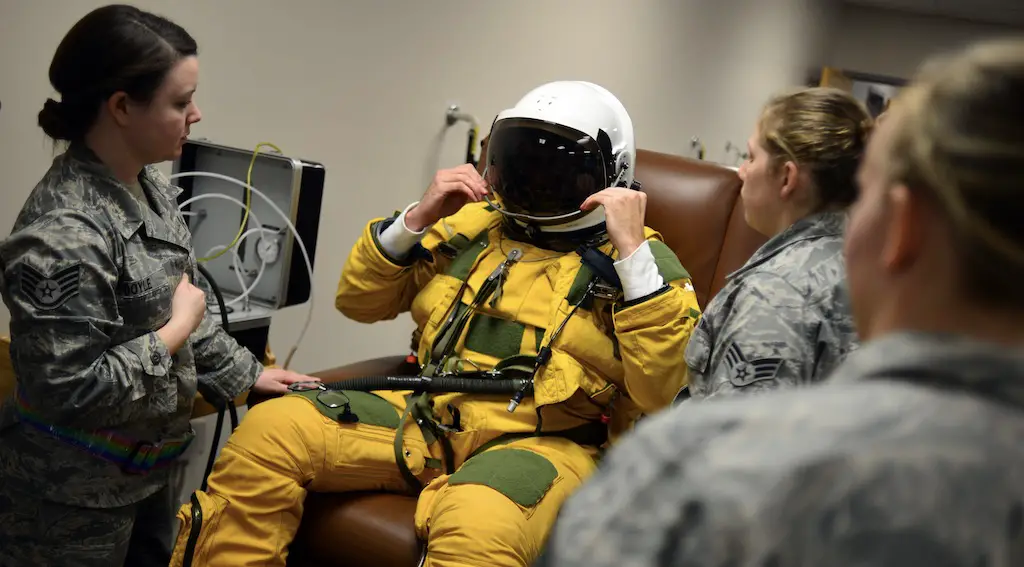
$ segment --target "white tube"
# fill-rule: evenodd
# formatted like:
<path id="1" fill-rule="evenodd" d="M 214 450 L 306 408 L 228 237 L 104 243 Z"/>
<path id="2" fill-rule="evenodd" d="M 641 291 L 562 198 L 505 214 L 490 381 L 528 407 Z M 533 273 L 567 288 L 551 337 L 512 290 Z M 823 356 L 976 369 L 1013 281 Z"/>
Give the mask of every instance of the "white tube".
<path id="1" fill-rule="evenodd" d="M 261 279 L 266 267 L 266 260 L 261 257 L 261 264 L 256 276 L 252 283 L 247 286 L 242 278 L 242 268 L 241 261 L 236 249 L 239 246 L 241 246 L 245 239 L 253 234 L 265 232 L 265 233 L 278 234 L 273 230 L 260 227 L 248 230 L 241 235 L 232 251 L 232 259 L 235 270 L 242 292 L 237 296 L 225 303 L 226 308 L 232 306 L 248 297 L 253 289 L 256 287 Z M 209 256 L 228 247 L 224 245 L 219 245 L 212 248 L 204 255 Z"/>
<path id="2" fill-rule="evenodd" d="M 291 231 L 301 250 L 308 271 L 310 286 L 309 308 L 305 322 L 295 343 L 284 362 L 283 368 L 287 369 L 293 356 L 297 350 L 310 326 L 314 307 L 314 276 L 310 258 L 306 248 L 297 230 L 287 215 L 270 199 L 266 195 L 247 183 L 229 176 L 213 172 L 195 171 L 175 173 L 167 178 L 171 180 L 182 177 L 205 177 L 222 180 L 248 189 L 254 194 L 263 199 L 274 211 L 278 213 Z"/>
<path id="3" fill-rule="evenodd" d="M 212 193 L 208 194 L 203 194 L 191 197 L 179 205 L 179 212 L 185 213 L 181 209 L 195 202 L 206 199 L 217 199 L 229 201 L 238 205 L 244 210 L 246 207 L 245 203 L 240 200 L 225 194 L 217 193 Z M 262 227 L 263 225 L 254 213 L 250 209 L 250 215 L 257 226 Z M 198 212 L 189 212 L 193 215 L 198 215 Z"/>
<path id="4" fill-rule="evenodd" d="M 265 267 L 265 262 L 262 263 L 256 279 L 248 288 L 241 279 L 240 260 L 237 256 L 237 252 L 233 252 L 235 256 L 234 262 L 242 291 L 241 295 L 235 297 L 225 305 L 229 307 L 247 298 L 252 289 L 257 285 Z M 242 201 L 230 196 L 218 193 L 204 194 L 191 197 L 179 205 L 179 210 L 195 202 L 206 199 L 216 199 L 225 200 L 236 204 L 244 210 L 247 206 Z M 273 233 L 277 233 L 269 229 L 264 229 L 257 216 L 250 209 L 250 215 L 253 221 L 259 228 L 251 229 L 239 237 L 232 249 L 240 246 L 246 236 L 253 233 L 263 231 Z M 207 257 L 228 247 L 224 245 L 217 245 L 203 256 Z M 190 212 L 191 215 L 197 215 L 197 212 Z"/>
<path id="5" fill-rule="evenodd" d="M 242 277 L 239 262 L 239 257 L 236 250 L 233 247 L 231 250 L 232 262 L 235 267 L 236 278 L 242 291 L 242 298 L 247 297 L 250 290 L 248 289 Z M 208 250 L 204 255 L 208 257 L 228 248 L 224 245 L 217 245 Z M 226 302 L 225 303 L 225 309 L 231 306 Z M 219 315 L 219 311 L 215 313 Z"/>

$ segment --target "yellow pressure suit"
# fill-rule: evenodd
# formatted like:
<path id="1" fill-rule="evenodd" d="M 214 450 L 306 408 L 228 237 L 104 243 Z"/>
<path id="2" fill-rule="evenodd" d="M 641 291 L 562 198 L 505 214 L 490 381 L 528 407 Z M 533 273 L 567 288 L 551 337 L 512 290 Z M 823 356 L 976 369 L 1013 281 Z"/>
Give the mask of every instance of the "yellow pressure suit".
<path id="1" fill-rule="evenodd" d="M 420 362 L 431 361 L 444 322 L 470 305 L 485 279 L 517 248 L 523 257 L 509 269 L 500 288 L 470 317 L 446 369 L 489 370 L 501 361 L 532 360 L 564 321 L 564 328 L 550 347 L 551 355 L 535 376 L 535 392 L 513 412 L 507 411 L 510 395 L 434 394 L 409 405 L 409 392 L 303 392 L 253 406 L 221 452 L 205 493 L 196 493 L 179 514 L 181 528 L 172 565 L 284 565 L 288 547 L 299 525 L 306 491 L 329 492 L 377 490 L 407 492 L 421 487 L 415 522 L 420 537 L 428 543 L 428 566 L 480 565 L 525 566 L 537 556 L 561 504 L 594 469 L 599 445 L 627 429 L 638 416 L 666 407 L 685 382 L 684 349 L 700 312 L 686 271 L 654 230 L 646 232 L 666 288 L 629 304 L 599 298 L 586 302 L 565 322 L 593 275 L 576 253 L 560 254 L 504 238 L 499 214 L 481 205 L 470 205 L 430 230 L 405 266 L 386 256 L 376 239 L 378 221 L 371 222 L 349 256 L 339 284 L 336 305 L 348 317 L 366 323 L 390 319 L 409 309 L 418 327 Z M 406 470 L 396 464 L 400 455 Z"/>

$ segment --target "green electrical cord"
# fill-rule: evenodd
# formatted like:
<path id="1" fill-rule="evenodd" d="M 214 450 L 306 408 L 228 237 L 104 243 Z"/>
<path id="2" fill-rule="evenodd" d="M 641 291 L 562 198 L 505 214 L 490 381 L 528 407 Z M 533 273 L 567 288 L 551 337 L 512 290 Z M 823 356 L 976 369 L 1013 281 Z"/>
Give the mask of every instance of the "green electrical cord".
<path id="1" fill-rule="evenodd" d="M 217 258 L 221 256 L 234 248 L 237 244 L 246 227 L 251 207 L 251 190 L 246 186 L 245 193 L 245 209 L 243 218 L 236 235 L 230 244 L 215 254 L 208 257 L 198 258 L 197 261 L 204 263 Z M 246 185 L 251 187 L 252 183 L 252 171 L 257 157 L 261 149 L 265 147 L 271 148 L 279 153 L 284 153 L 275 145 L 268 142 L 261 142 L 256 147 L 253 153 L 248 169 L 246 179 Z"/>

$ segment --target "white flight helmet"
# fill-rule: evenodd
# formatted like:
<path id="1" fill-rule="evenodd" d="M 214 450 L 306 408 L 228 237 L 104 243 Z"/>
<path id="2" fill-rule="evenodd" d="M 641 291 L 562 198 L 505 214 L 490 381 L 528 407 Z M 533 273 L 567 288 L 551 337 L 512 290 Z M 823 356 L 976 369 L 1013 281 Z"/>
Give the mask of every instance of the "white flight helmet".
<path id="1" fill-rule="evenodd" d="M 604 212 L 601 206 L 585 214 L 579 206 L 591 195 L 608 187 L 617 186 L 634 188 L 635 146 L 633 127 L 630 117 L 621 102 L 607 90 L 595 84 L 579 81 L 559 81 L 543 85 L 532 90 L 513 107 L 500 113 L 492 126 L 488 139 L 485 176 L 492 190 L 501 201 L 491 204 L 505 216 L 508 223 L 536 236 L 540 234 L 562 238 L 578 235 L 585 240 L 604 233 Z"/>

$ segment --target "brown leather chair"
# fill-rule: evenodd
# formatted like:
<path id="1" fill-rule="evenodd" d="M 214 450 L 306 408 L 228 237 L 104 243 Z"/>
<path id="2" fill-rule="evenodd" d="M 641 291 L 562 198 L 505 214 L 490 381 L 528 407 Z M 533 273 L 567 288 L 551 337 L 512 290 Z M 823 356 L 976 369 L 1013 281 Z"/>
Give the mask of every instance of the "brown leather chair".
<path id="1" fill-rule="evenodd" d="M 668 154 L 639 150 L 636 176 L 648 195 L 647 224 L 660 232 L 692 276 L 698 300 L 703 307 L 721 289 L 727 275 L 744 264 L 766 238 L 746 226 L 739 196 L 741 183 L 733 169 Z M 421 546 L 414 533 L 413 518 L 416 500 L 410 496 L 376 493 L 338 494 L 311 494 L 307 498 L 302 524 L 290 551 L 289 565 L 300 567 L 415 567 L 421 557 Z M 403 365 L 404 357 L 398 356 L 370 360 L 316 373 L 323 380 L 332 382 L 360 376 L 393 373 Z"/>

